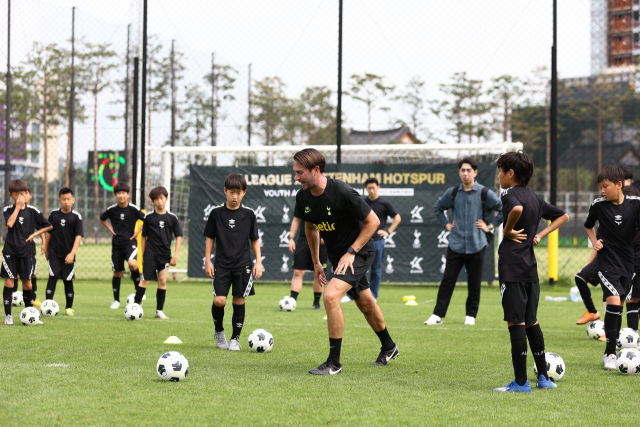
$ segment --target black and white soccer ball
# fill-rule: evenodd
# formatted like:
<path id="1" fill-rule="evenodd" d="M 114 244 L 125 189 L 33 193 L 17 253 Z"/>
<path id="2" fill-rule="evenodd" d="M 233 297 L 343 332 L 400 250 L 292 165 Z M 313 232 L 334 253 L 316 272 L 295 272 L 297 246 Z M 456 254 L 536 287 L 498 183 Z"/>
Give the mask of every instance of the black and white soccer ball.
<path id="1" fill-rule="evenodd" d="M 248 345 L 250 349 L 254 352 L 263 353 L 269 352 L 273 347 L 274 343 L 274 339 L 271 333 L 264 329 L 257 329 L 250 334 L 248 338 Z"/>
<path id="2" fill-rule="evenodd" d="M 587 334 L 591 340 L 596 340 L 605 336 L 604 326 L 604 322 L 601 320 L 594 320 L 587 325 Z"/>
<path id="3" fill-rule="evenodd" d="M 630 328 L 622 328 L 620 331 L 619 336 L 616 342 L 616 346 L 618 350 L 625 348 L 634 348 L 634 349 L 638 347 L 638 333 L 634 330 Z"/>
<path id="4" fill-rule="evenodd" d="M 566 370 L 566 366 L 564 361 L 561 356 L 555 353 L 546 353 L 545 356 L 547 368 L 547 372 L 550 379 L 555 382 L 561 379 L 565 374 Z M 538 375 L 537 366 L 534 363 L 534 372 L 537 379 Z"/>
<path id="5" fill-rule="evenodd" d="M 19 307 L 24 306 L 23 293 L 19 291 L 17 291 L 12 293 L 12 306 L 17 307 Z"/>
<path id="6" fill-rule="evenodd" d="M 296 310 L 297 306 L 297 301 L 292 297 L 288 296 L 284 296 L 280 301 L 279 304 L 282 311 L 288 311 L 288 312 Z"/>
<path id="7" fill-rule="evenodd" d="M 38 310 L 33 307 L 28 307 L 23 309 L 20 315 L 20 319 L 23 324 L 27 326 L 30 326 L 39 324 L 40 318 L 40 314 Z"/>
<path id="8" fill-rule="evenodd" d="M 124 316 L 127 320 L 134 321 L 142 319 L 143 315 L 143 310 L 141 306 L 137 304 L 133 303 L 134 304 L 129 304 L 125 307 L 124 312 Z"/>
<path id="9" fill-rule="evenodd" d="M 40 308 L 40 309 L 42 316 L 49 317 L 56 317 L 59 312 L 59 307 L 58 303 L 53 300 L 49 299 L 46 299 L 42 304 Z"/>
<path id="10" fill-rule="evenodd" d="M 158 360 L 156 370 L 156 371 L 162 380 L 167 381 L 176 382 L 183 381 L 189 373 L 189 364 L 185 356 L 178 352 L 174 351 L 164 353 Z"/>
<path id="11" fill-rule="evenodd" d="M 616 369 L 621 373 L 627 375 L 635 375 L 640 374 L 640 351 L 636 348 L 624 348 L 616 355 Z"/>

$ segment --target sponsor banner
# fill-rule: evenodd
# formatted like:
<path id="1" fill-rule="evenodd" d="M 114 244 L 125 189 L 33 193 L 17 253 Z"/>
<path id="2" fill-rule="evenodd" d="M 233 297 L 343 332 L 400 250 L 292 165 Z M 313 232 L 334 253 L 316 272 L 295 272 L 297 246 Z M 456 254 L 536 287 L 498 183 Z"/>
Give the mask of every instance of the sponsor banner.
<path id="1" fill-rule="evenodd" d="M 369 177 L 376 177 L 381 184 L 380 195 L 390 201 L 402 217 L 401 225 L 385 241 L 385 249 L 382 268 L 382 282 L 440 282 L 446 263 L 449 232 L 441 227 L 435 216 L 433 208 L 437 200 L 447 188 L 460 183 L 456 164 L 424 165 L 355 165 L 342 164 L 338 172 L 335 165 L 326 165 L 326 176 L 346 182 L 365 198 L 367 194 L 363 184 Z M 225 177 L 230 173 L 239 173 L 244 175 L 249 185 L 242 204 L 254 210 L 257 218 L 263 263 L 263 279 L 289 281 L 293 272 L 293 254 L 289 252 L 290 224 L 293 218 L 296 193 L 300 188 L 290 167 L 260 167 L 256 166 L 233 167 L 190 166 L 190 190 L 189 213 L 190 222 L 189 267 L 189 277 L 204 277 L 204 260 L 205 238 L 202 234 L 209 214 L 214 207 L 226 202 L 223 186 Z M 478 182 L 494 187 L 496 171 L 494 163 L 481 163 L 479 167 Z M 485 260 L 483 281 L 494 281 L 494 250 L 487 250 Z M 466 281 L 466 274 L 463 268 L 458 281 Z M 327 269 L 330 277 L 331 265 Z M 391 222 L 388 218 L 387 229 Z"/>

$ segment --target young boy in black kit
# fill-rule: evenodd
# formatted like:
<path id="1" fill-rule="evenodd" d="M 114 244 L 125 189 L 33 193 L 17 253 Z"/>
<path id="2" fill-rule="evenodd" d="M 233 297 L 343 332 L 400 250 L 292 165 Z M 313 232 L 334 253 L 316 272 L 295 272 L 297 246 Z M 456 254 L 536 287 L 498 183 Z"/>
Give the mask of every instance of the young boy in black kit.
<path id="1" fill-rule="evenodd" d="M 49 216 L 49 221 L 53 227 L 44 245 L 44 254 L 49 263 L 49 277 L 46 292 L 47 299 L 53 299 L 58 279 L 62 278 L 65 290 L 66 302 L 65 315 L 74 316 L 73 304 L 74 296 L 73 282 L 75 275 L 75 256 L 83 236 L 83 226 L 81 214 L 72 209 L 75 200 L 72 189 L 64 186 L 59 192 L 59 202 L 62 208 L 52 210 Z"/>
<path id="2" fill-rule="evenodd" d="M 245 297 L 255 294 L 253 279 L 259 279 L 262 275 L 261 254 L 257 222 L 255 211 L 240 204 L 246 193 L 247 185 L 245 178 L 241 175 L 232 173 L 225 178 L 224 191 L 228 202 L 213 209 L 210 214 L 203 234 L 206 238 L 205 259 L 205 272 L 213 281 L 213 296 L 212 315 L 215 326 L 215 334 L 216 344 L 219 349 L 240 350 L 239 339 L 245 317 Z M 232 333 L 231 340 L 227 343 L 223 325 L 225 303 L 230 289 L 233 297 Z M 256 263 L 252 266 L 249 241 L 256 257 Z M 214 245 L 216 245 L 215 267 L 210 261 Z"/>
<path id="3" fill-rule="evenodd" d="M 44 217 L 41 212 L 32 206 L 26 204 L 27 196 L 29 189 L 25 181 L 21 180 L 12 180 L 8 186 L 9 195 L 14 200 L 14 204 L 4 207 L 4 217 L 8 228 L 2 253 L 2 265 L 0 269 L 0 277 L 4 278 L 3 299 L 5 314 L 5 325 L 13 325 L 11 310 L 11 301 L 14 288 L 14 279 L 19 275 L 22 280 L 24 302 L 26 307 L 33 307 L 33 297 L 31 279 L 35 266 L 31 243 L 35 237 L 52 229 L 51 225 Z"/>
<path id="4" fill-rule="evenodd" d="M 622 312 L 622 303 L 631 290 L 634 267 L 634 241 L 637 229 L 640 225 L 640 198 L 636 196 L 625 196 L 623 192 L 624 173 L 620 167 L 612 166 L 607 166 L 596 177 L 603 197 L 594 200 L 591 205 L 587 219 L 584 224 L 588 236 L 594 248 L 598 253 L 598 274 L 606 301 L 605 322 L 606 346 L 602 361 L 605 369 L 610 370 L 616 370 L 616 342 L 618 338 Z M 597 237 L 594 228 L 596 222 L 600 223 Z"/>
<path id="5" fill-rule="evenodd" d="M 502 194 L 503 215 L 505 219 L 504 238 L 499 247 L 499 259 L 498 264 L 502 306 L 504 311 L 504 319 L 508 325 L 511 341 L 511 350 L 515 379 L 508 385 L 493 390 L 499 392 L 530 392 L 531 388 L 526 374 L 527 340 L 533 354 L 539 377 L 537 382 L 538 388 L 554 388 L 558 387 L 548 378 L 543 334 L 537 320 L 537 311 L 540 292 L 536 258 L 533 247 L 543 238 L 566 222 L 570 218 L 563 211 L 543 201 L 526 186 L 533 174 L 534 166 L 532 158 L 523 152 L 510 152 L 500 156 L 497 163 Z M 542 232 L 536 234 L 541 218 L 552 221 Z"/>

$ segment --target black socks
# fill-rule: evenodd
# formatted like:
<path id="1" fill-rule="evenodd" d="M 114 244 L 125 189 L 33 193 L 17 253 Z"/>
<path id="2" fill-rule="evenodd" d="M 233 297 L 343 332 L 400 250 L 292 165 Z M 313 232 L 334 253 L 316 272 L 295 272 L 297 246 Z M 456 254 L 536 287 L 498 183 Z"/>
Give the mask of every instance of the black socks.
<path id="1" fill-rule="evenodd" d="M 340 358 L 342 338 L 329 338 L 330 344 L 329 360 L 331 360 L 334 365 L 341 366 L 340 362 Z"/>
<path id="2" fill-rule="evenodd" d="M 386 327 L 385 328 L 385 329 L 376 333 L 376 334 L 380 340 L 382 346 L 382 350 L 385 351 L 391 350 L 395 347 L 395 343 L 394 342 L 391 338 Z"/>
<path id="3" fill-rule="evenodd" d="M 619 336 L 619 326 L 621 319 L 623 307 L 618 305 L 607 304 L 604 320 L 605 326 L 604 326 L 606 337 L 606 345 L 605 354 L 610 355 L 615 354 L 616 346 L 616 342 Z"/>
<path id="4" fill-rule="evenodd" d="M 578 276 L 575 276 L 575 283 L 579 290 L 581 297 L 582 298 L 586 308 L 590 313 L 596 313 L 597 311 L 594 304 L 592 299 L 590 290 L 587 283 L 583 279 Z"/>
<path id="5" fill-rule="evenodd" d="M 290 294 L 290 296 L 296 300 L 297 302 L 297 298 L 299 294 L 299 292 L 296 292 L 292 290 Z"/>
<path id="6" fill-rule="evenodd" d="M 164 304 L 166 295 L 166 289 L 157 289 L 156 297 L 157 299 L 157 311 L 162 311 L 163 309 Z"/>
<path id="7" fill-rule="evenodd" d="M 215 330 L 216 332 L 220 332 L 224 330 L 223 324 L 224 312 L 224 306 L 220 307 L 219 307 L 214 304 L 212 304 L 212 313 L 213 321 L 215 326 Z"/>
<path id="8" fill-rule="evenodd" d="M 53 299 L 55 292 L 58 278 L 56 277 L 49 276 L 46 289 L 46 299 Z"/>
<path id="9" fill-rule="evenodd" d="M 143 296 L 145 295 L 146 289 L 146 288 L 138 286 L 136 289 L 135 296 L 135 300 L 134 300 L 136 304 L 141 304 Z"/>
<path id="10" fill-rule="evenodd" d="M 628 302 L 626 303 L 627 309 L 627 327 L 628 327 L 638 332 L 639 320 L 638 310 L 639 308 L 639 303 L 635 302 L 636 303 Z"/>
<path id="11" fill-rule="evenodd" d="M 130 271 L 131 276 L 133 280 L 135 288 L 137 289 L 139 285 L 140 281 L 140 274 L 139 269 L 138 269 L 134 271 Z"/>
<path id="12" fill-rule="evenodd" d="M 235 304 L 232 304 L 233 306 L 232 324 L 233 328 L 232 335 L 231 339 L 239 339 L 240 334 L 244 323 L 245 315 L 245 303 L 239 305 Z"/>
<path id="13" fill-rule="evenodd" d="M 543 375 L 548 381 L 548 374 L 546 366 L 545 347 L 543 334 L 539 324 L 535 325 L 525 329 L 526 333 L 538 372 L 538 376 Z"/>
<path id="14" fill-rule="evenodd" d="M 34 299 L 38 298 L 37 297 L 37 279 L 36 277 L 32 277 L 31 280 L 33 296 Z"/>
<path id="15" fill-rule="evenodd" d="M 113 277 L 112 280 L 112 285 L 114 298 L 115 302 L 120 300 L 120 297 L 121 277 Z"/>
<path id="16" fill-rule="evenodd" d="M 322 292 L 314 292 L 314 305 L 319 305 L 319 302 L 322 295 Z"/>
<path id="17" fill-rule="evenodd" d="M 73 281 L 69 280 L 70 281 L 64 280 L 63 279 L 64 289 L 65 287 L 66 305 L 66 309 L 68 309 L 72 308 L 74 299 L 74 290 Z"/>
<path id="18" fill-rule="evenodd" d="M 512 348 L 511 351 L 513 367 L 514 367 L 515 380 L 518 385 L 523 386 L 527 380 L 526 368 L 527 350 L 527 336 L 524 325 L 514 325 L 508 328 L 510 335 Z"/>
<path id="19" fill-rule="evenodd" d="M 9 288 L 5 286 L 3 289 L 3 300 L 5 315 L 11 315 L 11 311 L 12 295 L 14 288 Z"/>

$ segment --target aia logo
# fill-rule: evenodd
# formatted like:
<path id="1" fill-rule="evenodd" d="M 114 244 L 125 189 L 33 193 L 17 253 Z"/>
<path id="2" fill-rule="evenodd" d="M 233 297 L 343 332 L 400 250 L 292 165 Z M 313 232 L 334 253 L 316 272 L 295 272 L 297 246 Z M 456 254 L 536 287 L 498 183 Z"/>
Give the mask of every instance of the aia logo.
<path id="1" fill-rule="evenodd" d="M 411 218 L 410 222 L 413 223 L 423 223 L 423 219 L 420 213 L 420 212 L 425 208 L 417 205 L 411 210 Z"/>

